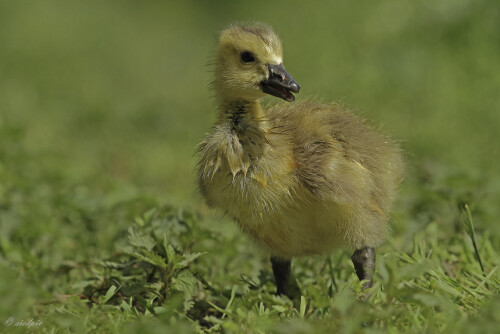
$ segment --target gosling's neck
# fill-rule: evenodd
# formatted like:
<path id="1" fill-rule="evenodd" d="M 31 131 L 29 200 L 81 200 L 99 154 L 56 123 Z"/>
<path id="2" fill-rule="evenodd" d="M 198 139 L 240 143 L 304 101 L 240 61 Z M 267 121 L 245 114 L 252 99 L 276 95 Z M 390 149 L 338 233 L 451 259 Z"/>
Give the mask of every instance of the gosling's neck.
<path id="1" fill-rule="evenodd" d="M 263 130 L 267 129 L 267 122 L 266 122 L 263 108 L 259 100 L 247 101 L 249 100 L 236 99 L 238 100 L 221 100 L 219 103 L 219 123 L 224 123 L 228 124 L 239 134 L 243 134 L 248 131 Z"/>

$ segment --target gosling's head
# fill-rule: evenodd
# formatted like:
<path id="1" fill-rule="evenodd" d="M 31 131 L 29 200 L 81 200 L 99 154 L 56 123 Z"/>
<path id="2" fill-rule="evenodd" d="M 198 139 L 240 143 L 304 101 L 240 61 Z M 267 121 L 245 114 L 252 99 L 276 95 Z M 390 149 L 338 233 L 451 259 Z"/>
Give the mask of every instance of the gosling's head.
<path id="1" fill-rule="evenodd" d="M 284 68 L 282 62 L 282 46 L 277 34 L 267 25 L 259 23 L 249 25 L 237 24 L 232 25 L 221 33 L 216 59 L 216 76 L 214 84 L 218 98 L 234 100 L 238 99 L 245 100 L 256 100 L 268 94 L 278 97 L 290 102 L 295 100 L 293 93 L 299 93 L 300 86 Z"/>

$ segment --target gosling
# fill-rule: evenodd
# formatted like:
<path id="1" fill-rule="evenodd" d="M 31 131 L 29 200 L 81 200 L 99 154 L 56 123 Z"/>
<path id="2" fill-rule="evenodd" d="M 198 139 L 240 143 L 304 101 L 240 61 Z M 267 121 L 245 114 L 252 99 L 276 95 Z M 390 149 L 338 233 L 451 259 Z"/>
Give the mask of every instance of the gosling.
<path id="1" fill-rule="evenodd" d="M 337 104 L 324 104 L 311 101 L 303 101 L 291 104 L 285 103 L 270 107 L 261 105 L 261 99 L 266 93 L 292 103 L 301 87 L 283 67 L 281 41 L 271 27 L 261 23 L 251 24 L 233 24 L 221 33 L 215 61 L 215 77 L 213 84 L 219 111 L 218 118 L 211 131 L 199 146 L 199 189 L 209 205 L 222 210 L 233 218 L 242 230 L 270 253 L 278 294 L 290 295 L 290 281 L 291 261 L 293 257 L 328 253 L 336 248 L 343 247 L 355 250 L 351 258 L 358 278 L 364 282 L 363 288 L 372 287 L 375 268 L 375 248 L 383 242 L 388 231 L 389 210 L 402 176 L 403 166 L 400 149 L 391 139 L 373 129 L 360 118 Z"/>

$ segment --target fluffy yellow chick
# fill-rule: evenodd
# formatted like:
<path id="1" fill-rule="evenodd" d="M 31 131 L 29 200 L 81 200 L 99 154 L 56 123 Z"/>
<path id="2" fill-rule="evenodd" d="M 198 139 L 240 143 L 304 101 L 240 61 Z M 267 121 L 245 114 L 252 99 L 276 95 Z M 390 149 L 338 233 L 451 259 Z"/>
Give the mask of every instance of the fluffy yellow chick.
<path id="1" fill-rule="evenodd" d="M 260 100 L 266 93 L 291 102 L 295 100 L 293 93 L 298 93 L 301 87 L 283 67 L 281 41 L 271 27 L 260 23 L 249 25 L 235 24 L 221 32 L 215 63 L 215 79 L 213 83 L 219 110 L 218 120 L 199 148 L 199 187 L 208 204 L 225 212 L 232 217 L 246 234 L 270 252 L 278 293 L 289 295 L 289 277 L 292 257 L 327 253 L 338 247 L 347 247 L 355 250 L 352 259 L 359 280 L 367 280 L 364 287 L 371 287 L 375 263 L 375 248 L 382 243 L 388 231 L 389 210 L 402 175 L 403 166 L 399 147 L 390 139 L 369 126 L 360 118 L 336 104 L 325 104 L 307 101 L 263 107 Z"/>

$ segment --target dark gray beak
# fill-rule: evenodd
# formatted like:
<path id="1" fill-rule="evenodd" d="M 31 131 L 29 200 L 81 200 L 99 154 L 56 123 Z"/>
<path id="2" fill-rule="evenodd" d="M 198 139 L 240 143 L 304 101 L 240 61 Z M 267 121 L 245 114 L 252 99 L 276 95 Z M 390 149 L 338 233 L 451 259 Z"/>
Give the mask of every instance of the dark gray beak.
<path id="1" fill-rule="evenodd" d="M 262 81 L 260 84 L 262 91 L 266 93 L 274 96 L 279 97 L 289 102 L 296 100 L 292 93 L 298 93 L 300 90 L 300 86 L 293 78 L 284 68 L 282 64 L 276 65 L 272 65 L 268 64 L 269 75 L 268 79 Z"/>

